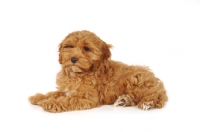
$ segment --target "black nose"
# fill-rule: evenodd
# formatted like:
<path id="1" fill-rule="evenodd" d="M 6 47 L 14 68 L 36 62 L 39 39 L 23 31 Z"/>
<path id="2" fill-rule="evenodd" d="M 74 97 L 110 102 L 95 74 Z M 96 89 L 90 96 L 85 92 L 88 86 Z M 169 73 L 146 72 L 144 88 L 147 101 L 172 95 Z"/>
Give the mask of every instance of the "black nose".
<path id="1" fill-rule="evenodd" d="M 78 58 L 72 57 L 71 60 L 72 63 L 76 63 L 78 60 Z"/>

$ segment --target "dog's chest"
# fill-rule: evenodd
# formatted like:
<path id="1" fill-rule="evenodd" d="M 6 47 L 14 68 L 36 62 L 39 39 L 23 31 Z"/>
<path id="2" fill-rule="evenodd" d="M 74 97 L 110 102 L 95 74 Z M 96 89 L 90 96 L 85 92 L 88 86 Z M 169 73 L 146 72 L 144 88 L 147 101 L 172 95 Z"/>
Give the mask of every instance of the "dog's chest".
<path id="1" fill-rule="evenodd" d="M 93 87 L 95 87 L 96 84 L 97 86 L 97 82 L 96 80 L 93 76 L 87 75 L 79 75 L 73 74 L 73 76 L 68 76 L 61 74 L 58 73 L 57 78 L 57 83 L 59 90 L 67 92 L 77 90 L 87 90 L 89 87 L 89 89 Z"/>

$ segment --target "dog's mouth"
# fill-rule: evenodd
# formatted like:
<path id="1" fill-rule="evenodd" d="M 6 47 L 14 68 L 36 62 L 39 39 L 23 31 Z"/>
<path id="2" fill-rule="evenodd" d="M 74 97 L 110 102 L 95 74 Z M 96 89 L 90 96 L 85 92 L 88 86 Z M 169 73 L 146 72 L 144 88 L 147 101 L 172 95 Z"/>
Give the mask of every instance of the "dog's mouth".
<path id="1" fill-rule="evenodd" d="M 80 73 L 83 72 L 83 69 L 79 67 L 74 65 L 75 66 L 69 66 L 65 68 L 65 71 L 68 72 Z"/>
<path id="2" fill-rule="evenodd" d="M 63 69 L 65 69 L 65 72 L 68 74 L 77 74 L 86 73 L 92 71 L 94 66 L 94 61 L 92 60 L 81 59 L 79 58 L 77 62 L 75 62 L 70 60 L 64 61 L 66 62 L 62 64 Z"/>
<path id="3" fill-rule="evenodd" d="M 87 69 L 74 65 L 69 66 L 65 67 L 65 71 L 68 73 L 73 73 L 71 72 L 76 73 L 81 73 L 89 71 L 92 69 L 92 65 L 89 69 Z"/>
<path id="4" fill-rule="evenodd" d="M 69 66 L 65 68 L 65 71 L 68 76 L 75 76 L 75 74 L 79 74 L 83 72 L 84 71 L 80 68 L 76 66 Z"/>

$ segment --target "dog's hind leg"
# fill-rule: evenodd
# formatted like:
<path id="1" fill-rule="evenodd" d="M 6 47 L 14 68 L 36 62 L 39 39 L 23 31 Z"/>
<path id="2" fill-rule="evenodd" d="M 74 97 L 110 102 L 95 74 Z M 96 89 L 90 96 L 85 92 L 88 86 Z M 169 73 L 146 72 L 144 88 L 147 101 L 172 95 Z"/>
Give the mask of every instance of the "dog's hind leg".
<path id="1" fill-rule="evenodd" d="M 149 95 L 143 97 L 142 99 L 138 104 L 138 108 L 145 110 L 147 110 L 153 108 L 161 108 L 163 107 L 165 103 L 168 99 L 166 95 L 166 91 L 163 89 L 161 89 Z"/>
<path id="2" fill-rule="evenodd" d="M 132 67 L 133 72 L 134 73 L 129 75 L 131 76 L 127 76 L 128 78 L 126 82 L 125 84 L 124 82 L 124 86 L 126 86 L 126 90 L 125 93 L 129 94 L 132 98 L 135 103 L 136 101 L 136 103 L 140 109 L 147 110 L 151 108 L 162 108 L 167 100 L 166 90 L 165 90 L 163 82 L 159 79 L 160 78 L 155 77 L 154 73 L 149 70 L 148 68 L 144 67 Z"/>
<path id="3" fill-rule="evenodd" d="M 122 107 L 129 106 L 135 106 L 135 104 L 132 100 L 131 98 L 128 94 L 124 94 L 120 96 L 119 96 L 116 101 L 115 100 L 114 106 L 124 106 Z"/>

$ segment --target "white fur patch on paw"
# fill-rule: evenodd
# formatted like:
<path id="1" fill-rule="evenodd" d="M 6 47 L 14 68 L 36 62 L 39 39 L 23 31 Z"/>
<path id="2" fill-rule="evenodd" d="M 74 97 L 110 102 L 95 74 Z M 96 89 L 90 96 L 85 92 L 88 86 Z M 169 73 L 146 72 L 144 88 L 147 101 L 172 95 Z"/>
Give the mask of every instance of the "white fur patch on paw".
<path id="1" fill-rule="evenodd" d="M 121 106 L 125 107 L 126 106 L 130 106 L 132 101 L 131 97 L 128 95 L 121 95 L 123 96 L 119 96 L 117 100 L 115 101 L 114 106 Z"/>
<path id="2" fill-rule="evenodd" d="M 115 107 L 120 106 L 125 106 L 126 104 L 124 100 L 122 100 L 118 99 L 114 104 Z"/>
<path id="3" fill-rule="evenodd" d="M 149 110 L 153 105 L 153 101 L 149 101 L 151 102 L 146 102 L 141 105 L 142 110 Z"/>

